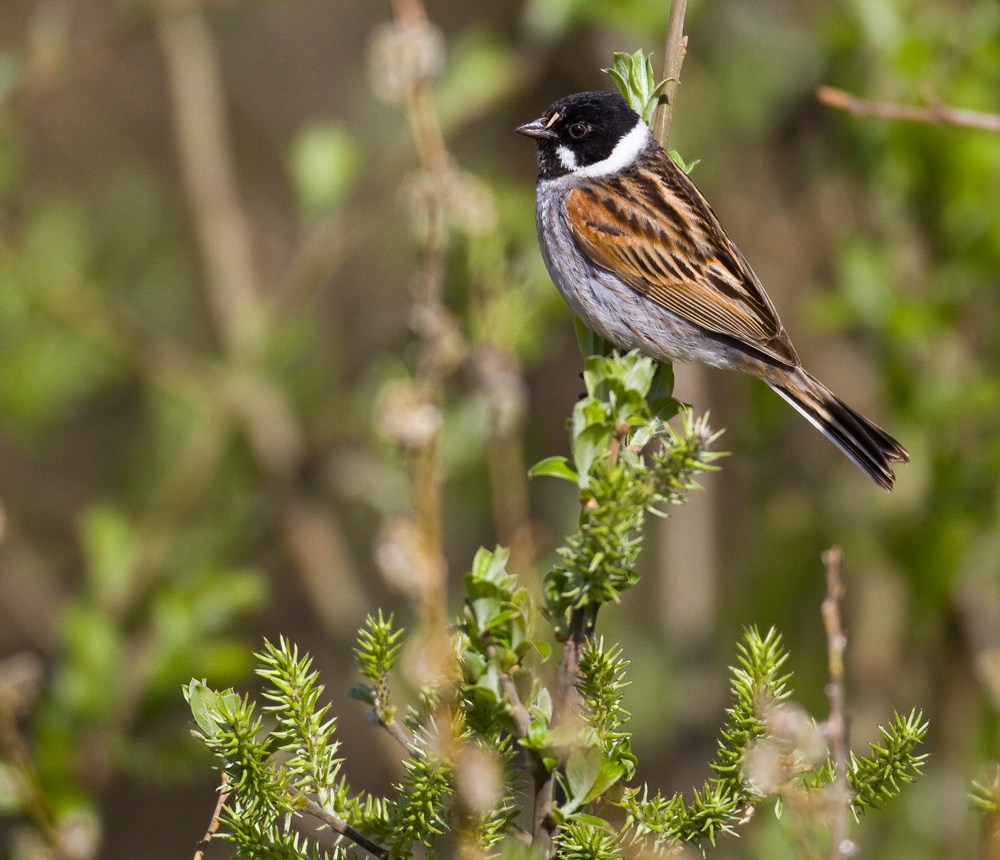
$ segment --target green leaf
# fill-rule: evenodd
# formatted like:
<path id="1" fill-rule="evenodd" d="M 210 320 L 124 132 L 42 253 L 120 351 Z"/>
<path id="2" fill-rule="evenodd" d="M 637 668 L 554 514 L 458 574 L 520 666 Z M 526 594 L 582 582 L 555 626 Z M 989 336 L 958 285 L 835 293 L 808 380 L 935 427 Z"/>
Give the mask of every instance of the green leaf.
<path id="1" fill-rule="evenodd" d="M 584 803 L 588 803 L 598 798 L 620 780 L 626 770 L 620 763 L 603 759 L 598 774 L 589 790 L 584 798 Z"/>
<path id="2" fill-rule="evenodd" d="M 669 154 L 671 158 L 680 169 L 686 174 L 690 174 L 693 169 L 700 161 L 700 159 L 696 159 L 689 163 L 685 162 L 677 150 L 670 150 Z"/>
<path id="3" fill-rule="evenodd" d="M 186 700 L 190 705 L 194 719 L 199 728 L 206 737 L 215 737 L 219 729 L 218 710 L 219 698 L 217 693 L 207 686 L 204 680 L 192 679 L 188 686 L 183 688 L 183 693 Z"/>
<path id="4" fill-rule="evenodd" d="M 595 747 L 582 748 L 578 747 L 571 752 L 566 764 L 566 775 L 569 796 L 563 810 L 564 814 L 569 815 L 585 803 L 590 792 L 599 779 L 604 759 L 599 749 Z"/>
<path id="5" fill-rule="evenodd" d="M 354 699 L 365 702 L 373 707 L 377 706 L 377 695 L 373 687 L 366 684 L 360 683 L 355 685 L 348 690 L 348 696 Z"/>
<path id="6" fill-rule="evenodd" d="M 573 821 L 577 823 L 584 824 L 594 827 L 605 828 L 607 827 L 607 822 L 602 818 L 584 813 L 574 813 L 572 816 Z"/>
<path id="7" fill-rule="evenodd" d="M 641 49 L 632 54 L 618 52 L 614 54 L 614 67 L 602 70 L 610 75 L 617 88 L 633 110 L 640 115 L 647 124 L 651 123 L 658 99 L 667 81 L 656 82 L 651 59 Z"/>
<path id="8" fill-rule="evenodd" d="M 576 483 L 578 479 L 577 472 L 564 456 L 550 456 L 533 465 L 528 473 L 530 477 L 549 476 L 560 478 Z"/>
<path id="9" fill-rule="evenodd" d="M 582 489 L 590 484 L 590 470 L 595 460 L 607 452 L 612 433 L 611 428 L 606 425 L 592 425 L 585 428 L 575 439 L 573 445 L 573 454 L 578 474 L 578 483 Z"/>
<path id="10" fill-rule="evenodd" d="M 580 318 L 575 317 L 575 328 L 578 342 L 582 354 L 585 359 L 593 355 L 604 356 L 609 355 L 616 349 L 615 345 L 590 329 Z"/>
<path id="11" fill-rule="evenodd" d="M 475 554 L 472 567 L 472 574 L 475 579 L 500 584 L 504 579 L 509 577 L 506 571 L 506 564 L 509 557 L 509 549 L 497 546 L 493 552 L 481 547 Z"/>

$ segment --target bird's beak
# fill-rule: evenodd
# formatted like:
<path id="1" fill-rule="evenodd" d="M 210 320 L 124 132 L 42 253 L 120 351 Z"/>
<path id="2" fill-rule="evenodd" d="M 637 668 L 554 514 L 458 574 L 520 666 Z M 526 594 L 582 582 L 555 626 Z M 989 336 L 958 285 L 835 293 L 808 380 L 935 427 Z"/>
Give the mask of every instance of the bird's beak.
<path id="1" fill-rule="evenodd" d="M 547 126 L 552 123 L 543 117 L 522 125 L 516 128 L 517 132 L 526 136 L 538 139 L 554 139 L 557 135 L 552 129 Z"/>

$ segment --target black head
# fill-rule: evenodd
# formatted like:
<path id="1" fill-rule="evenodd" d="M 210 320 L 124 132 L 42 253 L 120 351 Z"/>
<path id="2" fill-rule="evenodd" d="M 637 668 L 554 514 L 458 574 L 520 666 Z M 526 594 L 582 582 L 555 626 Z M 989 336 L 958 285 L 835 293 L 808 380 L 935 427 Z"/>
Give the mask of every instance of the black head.
<path id="1" fill-rule="evenodd" d="M 608 159 L 619 142 L 642 121 L 619 94 L 607 92 L 585 92 L 568 96 L 552 104 L 541 118 L 516 128 L 518 132 L 537 139 L 540 177 L 544 179 L 555 178 L 598 163 Z"/>

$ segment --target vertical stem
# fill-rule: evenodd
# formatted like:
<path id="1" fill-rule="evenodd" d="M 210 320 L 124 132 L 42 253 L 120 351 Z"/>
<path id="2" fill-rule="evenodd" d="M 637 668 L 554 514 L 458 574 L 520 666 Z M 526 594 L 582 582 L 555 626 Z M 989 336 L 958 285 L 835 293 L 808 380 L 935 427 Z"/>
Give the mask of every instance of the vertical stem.
<path id="1" fill-rule="evenodd" d="M 225 120 L 225 104 L 221 71 L 210 28 L 197 2 L 164 0 L 156 29 L 166 65 L 175 118 L 175 134 L 185 190 L 192 207 L 196 233 L 205 270 L 208 299 L 218 336 L 228 353 L 240 355 L 257 350 L 260 323 L 256 273 L 249 221 L 241 205 Z"/>
<path id="2" fill-rule="evenodd" d="M 447 324 L 442 299 L 445 267 L 444 256 L 447 233 L 445 218 L 446 196 L 450 183 L 451 162 L 433 101 L 431 80 L 421 78 L 413 81 L 405 97 L 407 115 L 420 165 L 427 181 L 426 206 L 427 223 L 422 239 L 422 259 L 416 285 L 413 318 L 420 342 L 416 374 L 429 402 L 440 408 L 443 397 L 443 375 L 448 372 L 437 361 L 439 339 L 446 336 Z M 442 545 L 440 516 L 443 473 L 437 447 L 437 434 L 433 434 L 414 454 L 412 495 L 415 520 L 425 556 L 431 563 L 434 581 L 423 584 L 421 611 L 431 637 L 445 637 L 446 569 Z M 428 26 L 426 12 L 420 0 L 390 0 L 397 26 L 417 30 Z"/>
<path id="3" fill-rule="evenodd" d="M 13 793 L 26 817 L 31 820 L 56 859 L 65 855 L 60 848 L 59 829 L 55 815 L 41 782 L 27 743 L 20 735 L 17 722 L 18 713 L 16 685 L 7 678 L 3 678 L 5 690 L 0 690 L 0 756 L 8 762 Z M 11 657 L 4 661 L 3 668 L 14 674 L 14 662 L 19 661 L 22 666 L 33 664 L 34 658 Z"/>
<path id="4" fill-rule="evenodd" d="M 844 591 L 841 575 L 842 550 L 835 546 L 823 552 L 822 557 L 826 572 L 827 590 L 821 609 L 827 639 L 829 674 L 830 680 L 826 690 L 830 706 L 827 728 L 831 752 L 836 770 L 837 778 L 832 787 L 837 808 L 831 828 L 830 860 L 841 860 L 847 855 L 847 826 L 851 800 L 848 782 L 847 726 L 845 708 L 845 685 L 844 652 L 848 641 L 841 627 L 840 606 Z"/>
<path id="5" fill-rule="evenodd" d="M 653 133 L 662 146 L 666 149 L 672 117 L 672 111 L 678 89 L 681 67 L 686 54 L 687 38 L 682 34 L 687 0 L 672 0 L 669 13 L 663 72 L 662 78 L 667 82 L 659 98 L 659 102 L 653 118 Z"/>

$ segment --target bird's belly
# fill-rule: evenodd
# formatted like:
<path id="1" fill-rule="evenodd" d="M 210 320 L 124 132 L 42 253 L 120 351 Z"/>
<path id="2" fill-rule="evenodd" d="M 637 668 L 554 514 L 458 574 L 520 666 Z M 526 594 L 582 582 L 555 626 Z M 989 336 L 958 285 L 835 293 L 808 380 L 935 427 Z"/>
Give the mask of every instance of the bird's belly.
<path id="1" fill-rule="evenodd" d="M 561 201 L 539 202 L 537 213 L 539 239 L 544 261 L 555 285 L 575 314 L 597 333 L 623 350 L 637 349 L 649 357 L 662 361 L 695 361 L 726 368 L 733 366 L 728 350 L 704 330 L 640 294 L 611 272 L 592 263 L 578 247 L 559 212 Z"/>

